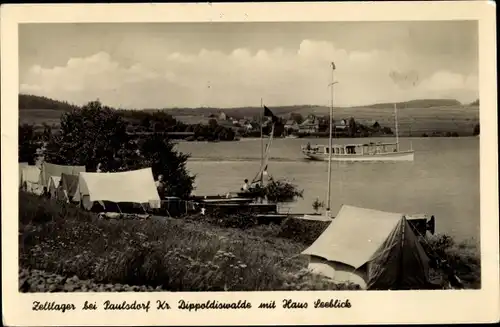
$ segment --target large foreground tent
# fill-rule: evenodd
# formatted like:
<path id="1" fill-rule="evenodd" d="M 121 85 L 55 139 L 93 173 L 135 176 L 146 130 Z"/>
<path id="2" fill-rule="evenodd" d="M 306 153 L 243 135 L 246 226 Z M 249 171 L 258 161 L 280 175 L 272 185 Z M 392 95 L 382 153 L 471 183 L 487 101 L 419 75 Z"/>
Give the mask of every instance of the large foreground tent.
<path id="1" fill-rule="evenodd" d="M 60 177 L 63 173 L 73 175 L 79 176 L 77 175 L 81 172 L 85 172 L 86 170 L 85 166 L 74 166 L 60 165 L 44 162 L 42 165 L 42 183 L 44 187 L 49 187 L 50 177 L 55 176 Z"/>
<path id="2" fill-rule="evenodd" d="M 73 199 L 76 201 L 81 201 L 83 206 L 89 211 L 96 202 L 101 202 L 105 201 L 115 203 L 138 203 L 142 204 L 149 203 L 160 203 L 160 199 L 155 184 L 151 168 L 146 168 L 132 171 L 109 173 L 95 173 L 83 172 L 79 174 L 78 188 Z"/>
<path id="3" fill-rule="evenodd" d="M 310 258 L 309 269 L 314 273 L 326 276 L 337 282 L 352 282 L 358 284 L 364 289 L 377 289 L 381 290 L 400 289 L 424 289 L 429 287 L 429 260 L 407 220 L 403 214 L 386 212 L 343 205 L 337 216 L 313 244 L 302 253 Z"/>

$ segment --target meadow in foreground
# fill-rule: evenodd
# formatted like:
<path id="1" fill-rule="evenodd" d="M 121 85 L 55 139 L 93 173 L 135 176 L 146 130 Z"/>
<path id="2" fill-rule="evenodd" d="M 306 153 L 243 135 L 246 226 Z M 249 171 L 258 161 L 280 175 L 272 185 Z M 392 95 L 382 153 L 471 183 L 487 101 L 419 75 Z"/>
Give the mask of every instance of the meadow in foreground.
<path id="1" fill-rule="evenodd" d="M 306 269 L 307 260 L 298 255 L 321 234 L 327 225 L 310 225 L 290 219 L 279 225 L 258 226 L 233 220 L 225 220 L 218 217 L 202 217 L 193 216 L 182 219 L 172 219 L 157 217 L 147 220 L 99 220 L 95 214 L 84 211 L 72 205 L 57 202 L 21 192 L 20 197 L 19 227 L 20 291 L 48 292 L 75 291 L 239 291 L 288 290 L 335 290 L 358 289 L 357 285 L 347 284 L 338 285 L 318 276 L 309 274 Z M 455 244 L 451 238 L 440 236 L 430 241 L 434 252 L 439 251 L 441 255 L 445 255 L 469 288 L 476 288 L 480 286 L 479 257 L 471 245 Z"/>

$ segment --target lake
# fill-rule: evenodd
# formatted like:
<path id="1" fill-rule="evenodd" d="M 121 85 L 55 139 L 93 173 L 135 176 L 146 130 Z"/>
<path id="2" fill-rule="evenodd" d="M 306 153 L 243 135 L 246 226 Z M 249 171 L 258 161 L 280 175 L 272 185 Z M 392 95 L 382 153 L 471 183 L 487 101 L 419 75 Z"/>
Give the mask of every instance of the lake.
<path id="1" fill-rule="evenodd" d="M 332 162 L 331 207 L 333 213 L 337 213 L 342 204 L 346 204 L 379 210 L 412 214 L 436 215 L 436 233 L 448 233 L 459 239 L 473 238 L 478 241 L 480 233 L 479 145 L 479 137 L 439 138 L 400 138 L 401 150 L 409 148 L 411 144 L 415 152 L 415 162 L 355 163 Z M 176 148 L 182 152 L 192 154 L 187 166 L 190 172 L 197 175 L 195 195 L 221 194 L 239 190 L 245 178 L 251 180 L 258 172 L 261 154 L 261 143 L 259 139 L 242 139 L 241 141 L 212 143 L 198 142 L 180 142 Z M 276 179 L 285 178 L 304 190 L 304 197 L 293 203 L 287 204 L 280 211 L 307 213 L 313 212 L 312 204 L 317 197 L 326 204 L 327 180 L 327 162 L 316 162 L 305 160 L 299 148 L 308 142 L 312 144 L 328 144 L 328 139 L 275 139 L 272 144 L 268 172 Z M 335 139 L 335 143 L 356 143 L 366 141 L 393 141 L 386 138 L 373 139 Z"/>

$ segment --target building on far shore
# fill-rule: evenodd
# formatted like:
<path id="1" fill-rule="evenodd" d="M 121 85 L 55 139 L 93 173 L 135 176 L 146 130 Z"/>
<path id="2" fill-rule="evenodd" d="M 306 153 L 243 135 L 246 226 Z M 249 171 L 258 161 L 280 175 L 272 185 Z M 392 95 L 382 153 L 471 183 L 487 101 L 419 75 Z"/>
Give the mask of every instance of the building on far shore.
<path id="1" fill-rule="evenodd" d="M 312 117 L 306 119 L 303 123 L 299 125 L 299 129 L 298 132 L 301 133 L 315 133 L 319 131 L 319 122 L 316 118 Z"/>

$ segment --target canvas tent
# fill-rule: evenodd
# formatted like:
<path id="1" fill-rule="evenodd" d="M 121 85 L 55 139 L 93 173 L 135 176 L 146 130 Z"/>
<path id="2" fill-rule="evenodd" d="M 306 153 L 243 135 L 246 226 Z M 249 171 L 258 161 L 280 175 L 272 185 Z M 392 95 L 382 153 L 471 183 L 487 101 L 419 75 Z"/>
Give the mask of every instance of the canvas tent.
<path id="1" fill-rule="evenodd" d="M 147 168 L 131 171 L 111 173 L 93 173 L 83 172 L 79 174 L 78 188 L 73 199 L 76 201 L 81 201 L 84 207 L 89 210 L 96 201 L 107 201 L 115 203 L 141 203 L 160 202 L 160 200 L 155 184 L 151 168 Z"/>
<path id="2" fill-rule="evenodd" d="M 337 282 L 352 282 L 358 284 L 365 289 L 420 289 L 429 287 L 429 260 L 408 222 L 403 214 L 386 212 L 344 205 L 332 222 L 313 244 L 301 253 L 310 257 L 309 268 L 312 272 L 326 276 Z"/>
<path id="3" fill-rule="evenodd" d="M 67 201 L 73 200 L 78 188 L 78 183 L 79 177 L 78 175 L 74 175 L 63 173 L 61 175 L 62 191 L 65 193 L 67 198 L 64 200 L 69 200 Z"/>
<path id="4" fill-rule="evenodd" d="M 51 176 L 49 179 L 49 183 L 48 190 L 52 198 L 57 196 L 57 192 L 61 178 L 60 176 Z"/>
<path id="5" fill-rule="evenodd" d="M 52 176 L 61 176 L 63 173 L 73 175 L 77 175 L 81 172 L 86 172 L 85 166 L 74 166 L 58 165 L 45 162 L 42 165 L 42 185 L 48 188 L 51 175 Z"/>
<path id="6" fill-rule="evenodd" d="M 19 165 L 19 185 L 21 188 L 22 184 L 22 177 L 23 167 L 26 167 L 30 165 L 26 162 L 20 162 Z"/>
<path id="7" fill-rule="evenodd" d="M 21 166 L 21 174 L 20 178 L 22 187 L 27 191 L 31 193 L 37 194 L 39 195 L 43 193 L 43 186 L 41 183 L 41 169 L 37 166 L 31 165 Z"/>

